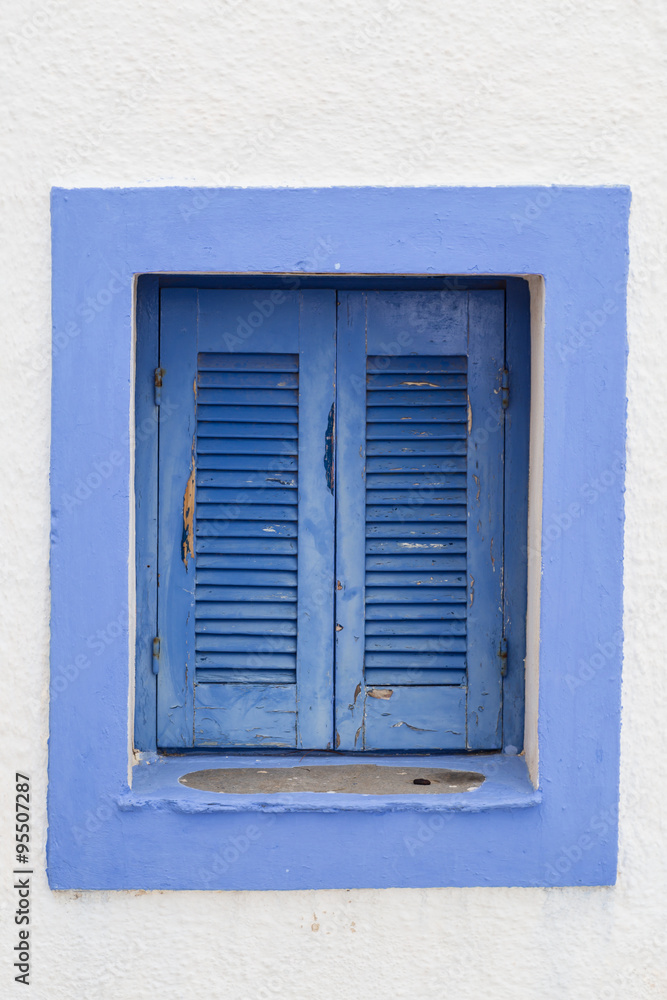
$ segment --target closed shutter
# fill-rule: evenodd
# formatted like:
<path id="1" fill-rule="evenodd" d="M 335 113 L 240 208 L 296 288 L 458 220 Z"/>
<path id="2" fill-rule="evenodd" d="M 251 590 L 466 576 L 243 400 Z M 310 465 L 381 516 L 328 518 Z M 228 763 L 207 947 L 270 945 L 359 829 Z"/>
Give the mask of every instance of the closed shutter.
<path id="1" fill-rule="evenodd" d="M 158 744 L 163 747 L 331 747 L 333 742 L 333 613 L 334 515 L 332 437 L 335 359 L 335 294 L 327 291 L 281 292 L 240 292 L 169 289 L 162 292 L 160 360 L 164 398 L 173 402 L 160 420 L 158 621 L 160 637 L 158 688 Z"/>
<path id="2" fill-rule="evenodd" d="M 503 534 L 503 474 L 504 428 L 501 385 L 504 365 L 504 296 L 503 292 L 351 292 L 338 295 L 338 481 L 336 619 L 336 744 L 342 749 L 488 749 L 500 746 Z"/>

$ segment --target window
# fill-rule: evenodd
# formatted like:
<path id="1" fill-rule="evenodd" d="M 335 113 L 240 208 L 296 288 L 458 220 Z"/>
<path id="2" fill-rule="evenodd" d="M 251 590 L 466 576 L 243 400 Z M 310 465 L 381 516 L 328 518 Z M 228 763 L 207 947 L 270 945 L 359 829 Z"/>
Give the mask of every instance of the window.
<path id="1" fill-rule="evenodd" d="M 502 686 L 507 660 L 503 610 L 505 405 L 507 401 L 504 290 L 354 291 L 341 289 L 251 290 L 164 288 L 161 294 L 158 402 L 166 400 L 159 441 L 157 637 L 157 743 L 158 747 L 279 748 L 358 750 L 451 750 L 502 748 Z M 527 464 L 523 489 L 514 502 L 525 511 Z M 514 650 L 515 669 L 522 670 L 524 650 Z"/>
<path id="2" fill-rule="evenodd" d="M 206 198 L 185 189 L 54 190 L 52 199 L 53 285 L 51 668 L 48 871 L 51 887 L 61 889 L 236 889 L 504 885 L 604 885 L 616 878 L 623 553 L 623 478 L 618 456 L 624 452 L 628 189 L 582 188 L 215 190 Z M 433 766 L 483 774 L 473 791 L 448 794 L 219 794 L 181 784 L 180 777 L 224 757 L 226 767 L 245 767 L 246 748 L 178 748 L 176 753 L 157 752 L 157 685 L 152 663 L 158 618 L 158 464 L 156 413 L 160 410 L 160 442 L 177 435 L 185 402 L 162 387 L 162 406 L 155 407 L 155 369 L 159 367 L 160 291 L 212 292 L 299 293 L 354 295 L 380 300 L 381 294 L 441 292 L 505 297 L 505 354 L 511 397 L 504 418 L 503 630 L 507 643 L 507 673 L 502 679 L 502 739 L 487 752 L 420 750 Z M 363 399 L 393 388 L 368 388 L 367 375 L 392 373 L 363 358 L 357 339 L 337 320 L 336 499 L 328 490 L 322 437 L 306 470 L 338 505 L 338 521 L 363 517 L 364 487 L 353 489 L 345 511 L 346 463 L 341 434 L 364 445 Z M 174 469 L 177 534 L 184 541 L 183 494 L 191 471 L 193 426 L 183 468 Z M 423 346 L 373 347 L 371 357 L 435 357 Z M 530 418 L 528 586 L 526 582 L 525 481 Z M 265 748 L 261 767 L 286 766 L 289 749 Z M 336 554 L 322 588 L 347 583 Z M 213 354 L 254 354 L 254 335 Z M 472 415 L 480 448 L 496 433 Z M 609 484 L 592 502 L 587 485 L 596 479 Z M 316 414 L 326 438 L 331 402 Z M 323 613 L 351 633 L 320 594 Z M 526 650 L 525 743 L 521 651 Z M 351 586 L 333 594 L 350 598 L 349 617 L 356 622 Z M 347 562 L 347 579 L 363 556 L 362 546 Z M 362 678 L 368 687 L 392 688 L 374 676 Z M 381 713 L 391 699 L 365 699 Z M 361 382 L 340 378 L 346 363 Z M 264 354 L 297 354 L 268 344 Z M 375 750 L 377 766 L 397 761 Z M 368 662 L 367 669 L 413 669 Z M 299 443 L 311 429 L 301 415 Z M 325 240 L 328 260 L 313 252 Z M 322 750 L 327 766 L 341 757 Z M 331 641 L 331 627 L 313 639 Z"/>

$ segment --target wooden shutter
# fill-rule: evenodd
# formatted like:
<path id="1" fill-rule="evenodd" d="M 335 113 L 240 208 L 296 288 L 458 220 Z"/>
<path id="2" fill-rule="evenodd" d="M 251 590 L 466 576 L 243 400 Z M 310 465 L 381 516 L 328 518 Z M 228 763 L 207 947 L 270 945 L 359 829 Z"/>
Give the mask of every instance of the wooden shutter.
<path id="1" fill-rule="evenodd" d="M 333 619 L 334 506 L 331 446 L 333 418 L 335 354 L 335 293 L 326 291 L 216 291 L 171 288 L 162 292 L 160 365 L 163 370 L 163 410 L 160 421 L 158 622 L 160 639 L 158 686 L 158 744 L 163 747 L 330 747 L 333 740 Z"/>
<path id="2" fill-rule="evenodd" d="M 479 749 L 500 747 L 503 531 L 503 476 L 504 426 L 501 385 L 504 362 L 504 292 L 351 292 L 338 295 L 338 353 L 336 661 L 336 741 L 340 749 Z"/>

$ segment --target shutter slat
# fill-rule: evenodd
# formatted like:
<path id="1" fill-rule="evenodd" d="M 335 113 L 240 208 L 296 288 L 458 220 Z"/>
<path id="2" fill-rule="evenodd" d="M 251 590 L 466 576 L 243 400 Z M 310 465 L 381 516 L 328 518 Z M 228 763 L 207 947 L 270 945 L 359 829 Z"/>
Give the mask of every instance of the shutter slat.
<path id="1" fill-rule="evenodd" d="M 417 408 L 430 407 L 441 407 L 453 405 L 466 406 L 465 381 L 459 389 L 446 390 L 433 388 L 429 390 L 412 388 L 404 391 L 398 390 L 375 390 L 375 385 L 372 399 L 374 412 L 380 407 L 408 406 Z M 425 419 L 433 419 L 430 415 Z"/>
<path id="2" fill-rule="evenodd" d="M 229 685 L 240 684 L 256 685 L 260 684 L 273 685 L 287 685 L 294 686 L 294 669 L 232 668 L 211 668 L 202 665 L 197 667 L 197 680 L 196 689 L 203 684 Z"/>
<path id="3" fill-rule="evenodd" d="M 267 496 L 267 503 L 261 503 L 257 504 L 248 502 L 244 503 L 226 504 L 207 503 L 197 504 L 197 517 L 209 521 L 213 519 L 222 521 L 233 520 L 241 516 L 246 520 L 265 522 L 283 521 L 297 521 L 297 506 L 273 504 Z"/>
<path id="4" fill-rule="evenodd" d="M 266 587 L 244 586 L 237 587 L 231 586 L 196 586 L 196 600 L 207 602 L 249 601 L 253 602 L 262 601 L 274 601 L 297 602 L 297 587 L 280 587 L 276 586 Z"/>
<path id="5" fill-rule="evenodd" d="M 367 435 L 368 439 L 412 440 L 416 438 L 447 439 L 447 423 L 460 423 L 465 420 L 466 412 L 465 407 L 451 407 L 446 411 L 446 415 L 439 423 L 417 422 L 412 422 L 409 416 L 404 417 L 405 423 L 380 422 L 376 420 L 367 424 Z"/>
<path id="6" fill-rule="evenodd" d="M 199 405 L 226 405 L 235 404 L 243 407 L 275 405 L 296 407 L 298 403 L 298 394 L 295 381 L 295 388 L 270 388 L 266 386 L 258 388 L 226 387 L 199 387 L 197 398 Z M 270 376 L 269 383 L 274 381 L 274 376 Z"/>
<path id="7" fill-rule="evenodd" d="M 465 653 L 466 647 L 466 639 L 456 636 L 444 636 L 440 634 L 429 636 L 409 634 L 397 636 L 382 636 L 372 635 L 367 632 L 365 645 L 366 651 L 414 652 L 418 653 L 449 652 Z"/>
<path id="8" fill-rule="evenodd" d="M 380 604 L 370 603 L 366 609 L 366 618 L 377 621 L 394 619 L 398 620 L 407 619 L 445 619 L 449 618 L 466 619 L 466 609 L 465 604 L 457 603 L 450 604 L 440 603 L 425 604 L 421 603 L 410 604 L 406 603 L 389 604 L 385 603 Z"/>
<path id="9" fill-rule="evenodd" d="M 410 449 L 401 448 L 400 453 L 394 456 L 369 457 L 367 467 L 368 473 L 393 473 L 397 472 L 414 473 L 440 473 L 442 477 L 441 481 L 442 485 L 456 485 L 465 484 L 465 477 L 466 461 L 465 456 L 450 456 L 436 455 L 422 456 L 416 455 L 412 457 L 404 453 Z M 461 473 L 458 478 L 445 474 L 454 474 Z"/>
<path id="10" fill-rule="evenodd" d="M 391 587 L 413 585 L 424 587 L 436 587 L 445 586 L 466 587 L 467 583 L 466 573 L 418 572 L 403 571 L 391 572 L 378 572 L 366 571 L 366 585 L 377 587 Z M 199 573 L 197 578 L 199 582 Z"/>
<path id="11" fill-rule="evenodd" d="M 214 405 L 206 404 L 202 405 L 198 398 L 198 420 L 203 421 L 220 421 L 224 422 L 249 420 L 260 423 L 271 423 L 275 421 L 282 423 L 296 423 L 298 416 L 297 406 L 284 405 Z"/>
<path id="12" fill-rule="evenodd" d="M 262 586 L 278 585 L 296 587 L 297 583 L 297 576 L 296 572 L 250 570 L 245 568 L 233 569 L 203 569 L 199 560 L 196 575 L 196 585 L 221 586 L 229 585 Z"/>
<path id="13" fill-rule="evenodd" d="M 417 671 L 410 669 L 397 669 L 389 667 L 367 667 L 365 673 L 366 683 L 370 686 L 376 685 L 380 687 L 429 686 L 435 687 L 444 685 L 457 686 L 465 686 L 466 676 L 466 671 L 453 669 L 438 669 L 427 671 Z"/>
<path id="14" fill-rule="evenodd" d="M 269 469 L 265 470 L 252 470 L 210 471 L 198 472 L 196 480 L 198 488 L 197 495 L 199 502 L 209 499 L 215 499 L 214 488 L 235 488 L 258 487 L 270 489 L 283 487 L 292 488 L 297 488 L 297 474 L 293 471 L 286 471 Z"/>
<path id="15" fill-rule="evenodd" d="M 453 636 L 457 637 L 466 635 L 466 620 L 400 620 L 373 620 L 369 619 L 366 624 L 366 632 L 367 642 L 373 642 L 375 637 L 403 637 L 407 636 L 412 639 L 423 636 L 442 638 Z"/>
<path id="16" fill-rule="evenodd" d="M 466 523 L 453 522 L 448 524 L 428 523 L 422 523 L 416 521 L 392 523 L 367 522 L 367 537 L 389 538 L 398 537 L 406 539 L 466 538 Z"/>
<path id="17" fill-rule="evenodd" d="M 435 553 L 439 554 L 452 553 L 466 553 L 466 541 L 462 539 L 442 539 L 437 541 L 420 539 L 403 540 L 397 539 L 375 539 L 367 538 L 366 543 L 366 553 L 390 553 L 394 554 L 405 553 L 415 554 L 422 553 Z"/>
<path id="18" fill-rule="evenodd" d="M 195 624 L 195 631 L 197 635 L 233 635 L 237 634 L 259 636 L 269 635 L 274 636 L 295 636 L 297 632 L 296 622 L 292 620 L 259 618 L 255 619 L 215 619 L 203 618 L 199 617 Z"/>
<path id="19" fill-rule="evenodd" d="M 461 392 L 450 406 L 445 405 L 429 406 L 420 405 L 422 401 L 415 399 L 409 402 L 387 406 L 373 405 L 367 407 L 367 414 L 368 420 L 371 425 L 377 422 L 386 422 L 391 425 L 397 420 L 397 406 L 401 409 L 400 420 L 406 423 L 433 422 L 459 422 L 465 412 L 465 393 Z"/>
<path id="20" fill-rule="evenodd" d="M 465 438 L 465 429 L 457 425 L 447 425 L 444 436 L 437 440 L 398 441 L 394 440 L 376 440 L 367 442 L 367 453 L 369 460 L 375 462 L 379 456 L 392 456 L 401 457 L 434 455 L 439 457 L 444 456 L 467 455 L 467 444 Z"/>
<path id="21" fill-rule="evenodd" d="M 376 372 L 367 374 L 367 385 L 378 390 L 394 388 L 403 391 L 422 391 L 430 389 L 466 388 L 467 382 L 467 376 L 464 370 L 461 374 L 452 373 L 436 373 L 431 371 L 426 375 L 416 378 L 399 373 L 382 373 Z"/>
<path id="22" fill-rule="evenodd" d="M 225 518 L 222 523 L 216 520 L 197 521 L 197 534 L 201 536 L 214 536 L 222 534 L 242 536 L 247 538 L 273 536 L 292 537 L 296 538 L 297 534 L 296 523 L 290 523 L 286 521 L 242 520 L 236 520 L 232 518 Z"/>
<path id="23" fill-rule="evenodd" d="M 296 618 L 296 609 L 295 604 L 286 601 L 273 603 L 244 601 L 232 602 L 210 602 L 198 600 L 196 610 L 196 619 L 222 619 L 227 618 L 246 619 L 277 619 Z"/>
<path id="24" fill-rule="evenodd" d="M 403 571 L 420 570 L 426 571 L 431 570 L 437 571 L 448 570 L 466 570 L 466 560 L 464 555 L 399 555 L 367 555 L 366 560 L 366 571 L 397 570 Z"/>
<path id="25" fill-rule="evenodd" d="M 226 438 L 223 442 L 217 438 L 198 440 L 198 469 L 281 469 L 297 468 L 297 446 L 295 440 L 266 440 L 255 438 L 249 440 Z"/>
<path id="26" fill-rule="evenodd" d="M 299 368 L 299 356 L 295 354 L 252 354 L 203 352 L 198 355 L 198 367 L 200 372 L 208 371 L 231 372 L 237 374 L 241 372 L 248 372 L 297 373 Z M 281 386 L 280 377 L 270 382 L 272 387 Z M 238 385 L 240 380 L 228 383 L 232 385 Z"/>
<path id="27" fill-rule="evenodd" d="M 466 664 L 465 653 L 451 653 L 399 651 L 379 652 L 366 652 L 365 661 L 367 666 L 376 667 L 380 666 L 423 671 L 438 668 L 442 669 L 449 668 L 463 670 Z"/>
<path id="28" fill-rule="evenodd" d="M 210 509 L 204 506 L 208 504 L 229 505 L 235 507 L 240 504 L 292 504 L 297 505 L 297 490 L 293 488 L 282 488 L 274 482 L 269 482 L 262 484 L 257 483 L 234 488 L 209 488 L 203 487 L 197 490 L 198 504 L 203 505 L 203 517 L 210 516 Z"/>
<path id="29" fill-rule="evenodd" d="M 246 372 L 235 369 L 228 371 L 200 370 L 197 377 L 199 387 L 206 388 L 263 389 L 282 389 L 297 388 L 298 382 L 297 368 L 293 373 L 282 373 L 277 380 L 273 372 Z"/>
<path id="30" fill-rule="evenodd" d="M 205 666 L 210 669 L 214 668 L 243 669 L 253 670 L 276 669 L 294 671 L 296 667 L 296 654 L 292 653 L 248 651 L 244 652 L 237 651 L 229 652 L 209 651 L 205 652 L 197 652 L 195 658 L 196 667 Z"/>
<path id="31" fill-rule="evenodd" d="M 296 653 L 296 635 L 288 636 L 274 635 L 269 637 L 261 635 L 241 635 L 237 634 L 224 636 L 198 633 L 196 637 L 196 652 L 212 651 L 216 653 L 230 653 L 238 651 L 250 653 L 279 652 Z"/>
<path id="32" fill-rule="evenodd" d="M 366 601 L 371 604 L 395 602 L 408 604 L 429 602 L 446 603 L 466 603 L 466 588 L 449 588 L 417 586 L 391 587 L 375 587 L 366 585 Z"/>
<path id="33" fill-rule="evenodd" d="M 288 555 L 277 555 L 261 554 L 257 555 L 245 554 L 241 555 L 235 554 L 197 553 L 197 565 L 199 570 L 212 569 L 284 570 L 296 570 L 297 566 L 296 556 Z"/>
<path id="34" fill-rule="evenodd" d="M 199 536 L 196 540 L 196 554 L 203 553 L 227 554 L 272 555 L 297 554 L 297 544 L 295 539 L 286 538 L 256 537 L 226 537 L 219 535 Z"/>
<path id="35" fill-rule="evenodd" d="M 402 505 L 414 503 L 415 493 L 429 504 L 458 505 L 465 502 L 465 491 L 459 490 L 449 490 L 445 487 L 437 487 L 433 482 L 428 485 L 417 482 L 411 489 L 397 488 L 395 484 L 391 484 L 392 488 L 386 490 L 378 489 L 368 489 L 366 497 L 370 505 L 382 504 L 391 505 Z"/>
<path id="36" fill-rule="evenodd" d="M 374 384 L 374 378 L 385 373 L 423 373 L 427 375 L 449 372 L 467 373 L 467 358 L 459 356 L 440 356 L 436 355 L 428 356 L 368 356 L 367 363 L 367 385 L 372 388 Z"/>
<path id="37" fill-rule="evenodd" d="M 372 523 L 381 521 L 396 522 L 402 525 L 414 522 L 437 522 L 444 521 L 465 522 L 467 518 L 467 510 L 465 506 L 457 505 L 445 500 L 437 504 L 432 503 L 420 505 L 421 496 L 416 492 L 414 505 L 397 506 L 392 504 L 378 505 L 371 503 L 367 505 L 367 520 Z"/>
<path id="38" fill-rule="evenodd" d="M 270 439 L 281 438 L 297 440 L 298 431 L 295 423 L 253 423 L 217 422 L 204 420 L 199 422 L 197 432 L 199 441 L 198 449 L 203 438 L 216 438 L 219 452 L 224 453 L 227 447 L 225 439 L 229 437 L 234 438 Z"/>

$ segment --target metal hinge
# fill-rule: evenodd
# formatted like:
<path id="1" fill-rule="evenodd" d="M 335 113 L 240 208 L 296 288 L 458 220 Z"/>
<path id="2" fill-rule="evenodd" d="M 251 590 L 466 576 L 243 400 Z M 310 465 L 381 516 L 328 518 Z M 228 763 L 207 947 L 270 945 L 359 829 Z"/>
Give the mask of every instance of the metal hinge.
<path id="1" fill-rule="evenodd" d="M 155 637 L 153 641 L 152 668 L 155 675 L 159 674 L 160 641 L 160 637 Z"/>
<path id="2" fill-rule="evenodd" d="M 501 387 L 502 393 L 501 400 L 503 409 L 507 409 L 509 402 L 509 372 L 507 368 L 504 368 L 502 372 L 502 378 Z"/>
<path id="3" fill-rule="evenodd" d="M 507 640 L 504 635 L 500 640 L 498 654 L 501 666 L 501 676 L 504 677 L 507 675 L 507 659 L 508 655 Z"/>
<path id="4" fill-rule="evenodd" d="M 163 379 L 165 372 L 164 368 L 156 368 L 154 372 L 154 401 L 156 406 L 161 406 L 161 398 Z"/>

